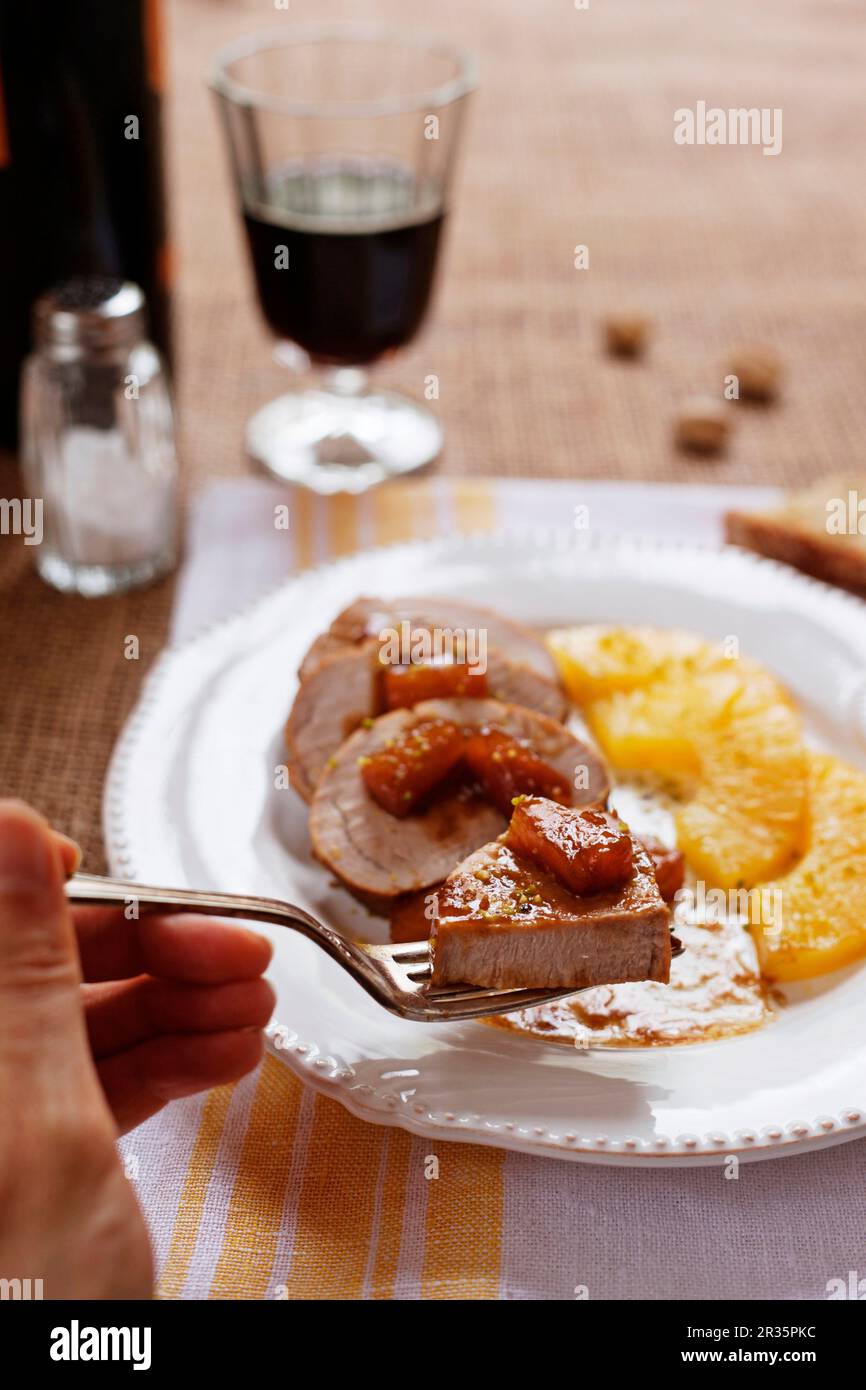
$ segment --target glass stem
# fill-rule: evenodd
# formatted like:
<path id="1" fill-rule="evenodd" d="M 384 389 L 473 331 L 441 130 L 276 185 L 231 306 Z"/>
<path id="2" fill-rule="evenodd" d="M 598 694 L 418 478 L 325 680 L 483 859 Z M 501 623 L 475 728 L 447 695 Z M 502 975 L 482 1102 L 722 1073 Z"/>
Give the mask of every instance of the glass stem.
<path id="1" fill-rule="evenodd" d="M 336 395 L 345 396 L 353 396 L 360 395 L 365 388 L 368 380 L 367 374 L 363 369 L 356 367 L 340 367 L 329 369 L 327 375 L 328 386 Z"/>

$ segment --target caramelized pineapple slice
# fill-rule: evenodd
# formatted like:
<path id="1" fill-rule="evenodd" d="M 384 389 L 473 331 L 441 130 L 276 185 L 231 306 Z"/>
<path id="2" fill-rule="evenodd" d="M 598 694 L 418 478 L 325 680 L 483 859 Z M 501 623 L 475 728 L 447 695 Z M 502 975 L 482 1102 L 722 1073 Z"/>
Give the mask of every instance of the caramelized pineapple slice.
<path id="1" fill-rule="evenodd" d="M 570 809 L 542 796 L 517 797 L 505 841 L 513 850 L 551 874 L 571 892 L 578 895 L 597 893 L 622 884 L 631 876 L 633 869 L 633 841 L 625 826 L 615 815 L 596 808 Z"/>
<path id="2" fill-rule="evenodd" d="M 748 657 L 729 657 L 723 647 L 677 631 L 593 627 L 552 634 L 550 644 L 569 692 L 580 700 L 583 713 L 610 763 L 620 772 L 662 774 L 685 803 L 677 815 L 678 842 L 699 878 L 721 888 L 748 887 L 785 871 L 805 844 L 807 797 L 807 762 L 800 717 L 789 695 L 770 673 Z"/>
<path id="3" fill-rule="evenodd" d="M 400 738 L 391 741 L 372 755 L 360 759 L 362 780 L 370 796 L 385 810 L 395 817 L 403 818 L 413 812 L 456 766 L 463 754 L 465 739 L 463 731 L 451 722 L 443 719 L 432 719 L 418 722 Z"/>
<path id="4" fill-rule="evenodd" d="M 527 746 L 503 731 L 495 729 L 479 729 L 467 737 L 465 748 L 465 759 L 470 770 L 479 780 L 489 798 L 506 817 L 511 815 L 515 797 L 522 795 L 536 795 L 546 797 L 563 805 L 570 805 L 572 791 L 562 773 L 540 758 Z"/>
<path id="5" fill-rule="evenodd" d="M 699 776 L 694 794 L 676 814 L 677 840 L 697 878 L 724 889 L 750 887 L 787 870 L 805 847 L 808 815 L 808 756 L 803 744 L 801 719 L 786 700 L 746 682 L 715 722 L 695 732 L 695 747 L 699 762 Z"/>
<path id="6" fill-rule="evenodd" d="M 548 646 L 557 664 L 560 677 L 571 698 L 578 704 L 644 685 L 665 672 L 670 663 L 693 655 L 706 645 L 699 637 L 683 631 L 642 627 L 624 628 L 598 625 L 584 625 L 579 627 L 553 630 L 547 634 Z"/>
<path id="7" fill-rule="evenodd" d="M 761 892 L 751 897 L 751 928 L 763 973 L 774 980 L 791 981 L 822 975 L 866 957 L 866 775 L 828 755 L 809 753 L 810 818 L 809 843 L 803 858 L 786 874 L 762 886 Z"/>
<path id="8" fill-rule="evenodd" d="M 381 678 L 385 709 L 409 708 L 430 699 L 456 698 L 486 698 L 488 694 L 487 676 L 466 663 L 444 661 L 383 667 Z"/>

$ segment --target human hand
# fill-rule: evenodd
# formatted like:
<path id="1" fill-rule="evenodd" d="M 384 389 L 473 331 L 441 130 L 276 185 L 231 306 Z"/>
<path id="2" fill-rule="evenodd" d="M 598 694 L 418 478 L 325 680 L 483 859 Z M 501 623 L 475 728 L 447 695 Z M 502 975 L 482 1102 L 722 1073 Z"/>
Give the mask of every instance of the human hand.
<path id="1" fill-rule="evenodd" d="M 261 1030 L 272 1009 L 273 993 L 260 976 L 270 957 L 270 944 L 245 929 L 195 917 L 126 919 L 113 909 L 69 909 L 62 885 L 79 858 L 74 844 L 54 834 L 36 813 L 18 802 L 0 802 L 0 1089 L 8 1120 L 0 1130 L 0 1277 L 42 1278 L 46 1297 L 144 1297 L 152 1290 L 152 1266 L 147 1231 L 114 1145 L 118 1133 L 137 1124 L 174 1097 L 239 1078 L 258 1062 L 262 1049 Z"/>

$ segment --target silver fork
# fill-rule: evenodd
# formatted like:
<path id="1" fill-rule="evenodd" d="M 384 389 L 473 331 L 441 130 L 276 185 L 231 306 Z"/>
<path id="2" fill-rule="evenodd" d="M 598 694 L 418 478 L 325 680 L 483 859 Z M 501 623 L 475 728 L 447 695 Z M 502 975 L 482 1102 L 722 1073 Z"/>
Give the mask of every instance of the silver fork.
<path id="1" fill-rule="evenodd" d="M 379 1003 L 402 1018 L 427 1022 L 449 1022 L 479 1018 L 535 1006 L 576 993 L 572 990 L 508 990 L 482 989 L 471 986 L 432 987 L 432 956 L 427 941 L 384 946 L 356 943 L 346 939 L 302 909 L 280 900 L 191 890 L 162 888 L 78 873 L 66 882 L 67 899 L 74 904 L 124 908 L 133 903 L 138 911 L 170 913 L 187 912 L 264 922 L 293 929 L 318 945 Z"/>

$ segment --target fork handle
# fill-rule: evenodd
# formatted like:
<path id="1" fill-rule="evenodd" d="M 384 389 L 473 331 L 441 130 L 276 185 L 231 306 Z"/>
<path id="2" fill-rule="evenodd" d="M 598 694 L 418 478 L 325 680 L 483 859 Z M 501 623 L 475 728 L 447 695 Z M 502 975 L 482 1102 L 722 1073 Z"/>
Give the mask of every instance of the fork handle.
<path id="1" fill-rule="evenodd" d="M 392 1008 L 393 1000 L 383 982 L 382 967 L 365 948 L 345 938 L 298 906 L 279 900 L 185 889 L 157 887 L 85 874 L 76 874 L 65 883 L 68 902 L 84 905 L 126 908 L 133 903 L 138 911 L 157 912 L 192 912 L 224 918 L 236 918 L 267 923 L 296 931 L 319 946 L 382 1004 Z"/>
<path id="2" fill-rule="evenodd" d="M 320 925 L 299 908 L 287 903 L 255 897 L 187 889 L 158 887 L 93 875 L 76 874 L 66 882 L 66 894 L 68 902 L 80 905 L 115 907 L 124 909 L 134 903 L 139 910 L 170 913 L 193 912 L 204 915 L 255 920 L 296 928 L 309 936 L 320 937 Z"/>

